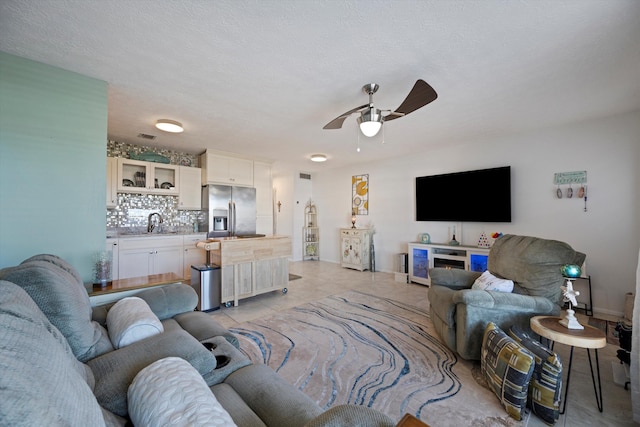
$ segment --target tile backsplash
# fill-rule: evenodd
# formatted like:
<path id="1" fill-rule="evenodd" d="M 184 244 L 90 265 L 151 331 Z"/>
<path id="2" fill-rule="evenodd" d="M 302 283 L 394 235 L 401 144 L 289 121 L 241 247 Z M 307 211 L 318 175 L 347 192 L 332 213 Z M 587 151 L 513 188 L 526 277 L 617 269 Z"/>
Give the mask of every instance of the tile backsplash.
<path id="1" fill-rule="evenodd" d="M 195 221 L 201 226 L 207 222 L 206 211 L 178 210 L 178 196 L 143 194 L 118 193 L 117 206 L 106 211 L 107 230 L 146 230 L 149 215 L 155 212 L 159 213 L 163 219 L 162 227 L 166 231 L 192 231 Z M 129 158 L 129 152 L 137 154 L 151 152 L 162 155 L 170 159 L 170 164 L 198 166 L 198 155 L 145 146 L 140 146 L 112 141 L 107 141 L 107 156 L 112 157 L 118 157 Z"/>

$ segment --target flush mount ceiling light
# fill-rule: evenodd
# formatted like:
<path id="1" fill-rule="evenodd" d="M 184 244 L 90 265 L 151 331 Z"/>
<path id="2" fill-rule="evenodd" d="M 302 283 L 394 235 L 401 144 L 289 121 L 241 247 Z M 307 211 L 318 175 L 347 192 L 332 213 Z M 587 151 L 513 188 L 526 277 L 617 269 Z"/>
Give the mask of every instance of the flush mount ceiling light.
<path id="1" fill-rule="evenodd" d="M 161 119 L 157 121 L 155 126 L 159 129 L 167 132 L 176 133 L 180 133 L 184 131 L 184 129 L 181 123 L 176 121 L 165 119 Z"/>
<path id="2" fill-rule="evenodd" d="M 326 155 L 322 154 L 314 154 L 312 155 L 311 155 L 310 159 L 315 162 L 323 162 L 327 160 L 327 159 Z"/>

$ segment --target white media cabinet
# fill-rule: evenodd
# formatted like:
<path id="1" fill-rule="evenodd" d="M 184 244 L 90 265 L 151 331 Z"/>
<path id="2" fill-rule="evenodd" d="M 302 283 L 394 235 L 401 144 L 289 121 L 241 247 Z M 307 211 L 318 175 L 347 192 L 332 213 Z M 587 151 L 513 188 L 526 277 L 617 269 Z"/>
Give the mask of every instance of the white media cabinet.
<path id="1" fill-rule="evenodd" d="M 429 269 L 434 267 L 457 268 L 471 271 L 484 272 L 487 268 L 487 264 L 489 248 L 481 248 L 473 246 L 454 245 L 432 243 L 426 244 L 416 242 L 412 242 L 408 244 L 408 261 L 409 281 L 430 286 L 430 282 Z"/>

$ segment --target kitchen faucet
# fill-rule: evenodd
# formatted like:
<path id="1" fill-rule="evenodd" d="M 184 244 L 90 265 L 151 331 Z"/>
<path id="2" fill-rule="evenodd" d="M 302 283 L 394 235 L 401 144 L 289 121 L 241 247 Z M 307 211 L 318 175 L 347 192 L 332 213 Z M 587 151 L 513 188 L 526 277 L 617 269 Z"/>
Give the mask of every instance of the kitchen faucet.
<path id="1" fill-rule="evenodd" d="M 152 217 L 157 214 L 158 220 L 158 225 L 163 223 L 163 219 L 161 215 L 157 212 L 152 212 L 148 217 L 148 222 L 147 233 L 151 233 L 156 226 L 157 225 L 152 222 Z"/>

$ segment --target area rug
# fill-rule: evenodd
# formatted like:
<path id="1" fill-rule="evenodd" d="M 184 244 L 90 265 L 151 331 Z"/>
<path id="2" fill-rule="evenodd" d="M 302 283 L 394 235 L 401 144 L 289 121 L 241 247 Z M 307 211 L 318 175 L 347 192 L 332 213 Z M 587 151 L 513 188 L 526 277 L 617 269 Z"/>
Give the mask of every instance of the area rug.
<path id="1" fill-rule="evenodd" d="M 426 307 L 417 307 L 355 291 L 349 292 L 290 309 L 266 318 L 240 324 L 231 330 L 238 335 L 242 351 L 255 363 L 266 363 L 325 409 L 340 404 L 353 404 L 362 405 L 382 411 L 397 421 L 407 412 L 433 426 L 516 426 L 521 424 L 508 417 L 493 394 L 473 379 L 478 370 L 477 365 L 460 359 L 437 339 Z"/>

